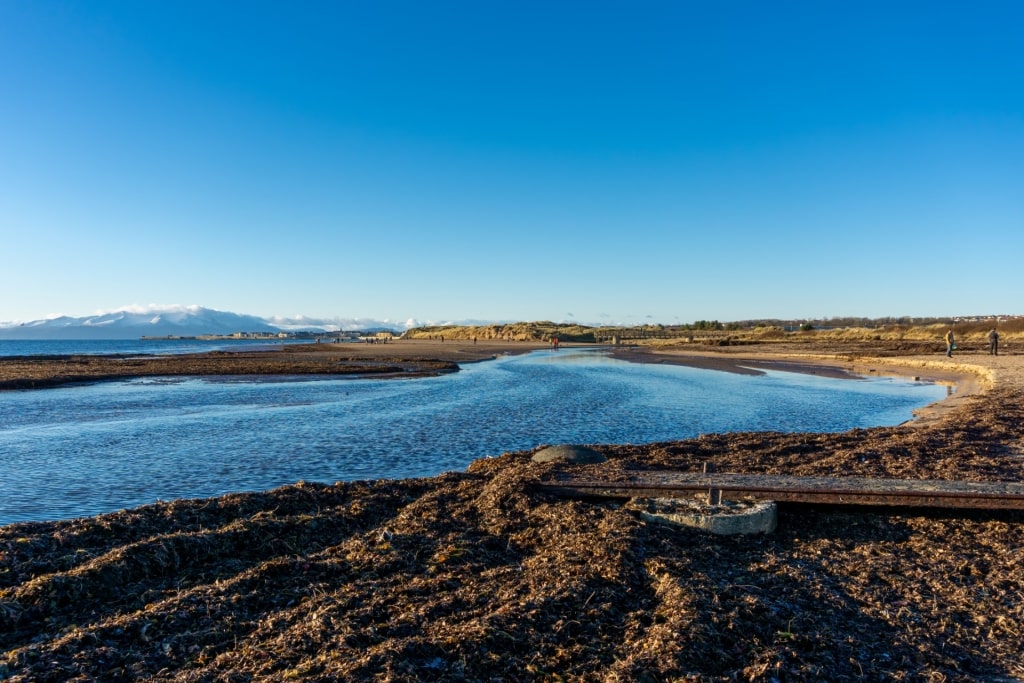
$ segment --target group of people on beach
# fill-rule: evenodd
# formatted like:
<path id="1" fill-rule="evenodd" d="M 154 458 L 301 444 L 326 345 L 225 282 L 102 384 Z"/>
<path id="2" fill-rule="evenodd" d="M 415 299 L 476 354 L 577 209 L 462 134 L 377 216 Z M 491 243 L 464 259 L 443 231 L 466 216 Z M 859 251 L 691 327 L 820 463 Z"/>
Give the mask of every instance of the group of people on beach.
<path id="1" fill-rule="evenodd" d="M 997 329 L 993 328 L 987 335 L 989 346 L 989 355 L 998 355 L 999 335 Z M 945 335 L 945 339 L 947 347 L 946 356 L 952 358 L 952 352 L 957 349 L 953 330 L 951 327 Z"/>

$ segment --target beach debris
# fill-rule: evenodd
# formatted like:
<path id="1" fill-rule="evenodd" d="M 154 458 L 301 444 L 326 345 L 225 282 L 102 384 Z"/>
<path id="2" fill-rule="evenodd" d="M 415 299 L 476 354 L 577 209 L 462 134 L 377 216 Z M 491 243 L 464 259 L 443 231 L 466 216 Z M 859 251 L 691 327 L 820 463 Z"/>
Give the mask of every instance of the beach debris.
<path id="1" fill-rule="evenodd" d="M 712 504 L 697 499 L 646 498 L 630 500 L 624 507 L 637 511 L 644 520 L 657 523 L 695 528 L 719 535 L 769 534 L 775 531 L 777 523 L 777 506 L 775 502 L 746 500 L 728 501 Z"/>

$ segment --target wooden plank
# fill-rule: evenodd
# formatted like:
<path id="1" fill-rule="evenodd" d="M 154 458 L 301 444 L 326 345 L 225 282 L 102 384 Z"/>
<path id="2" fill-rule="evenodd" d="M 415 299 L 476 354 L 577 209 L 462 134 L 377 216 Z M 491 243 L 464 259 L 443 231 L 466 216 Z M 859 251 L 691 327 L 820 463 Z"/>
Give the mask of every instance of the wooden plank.
<path id="1" fill-rule="evenodd" d="M 541 489 L 559 495 L 593 497 L 667 497 L 690 498 L 713 489 L 721 490 L 723 499 L 747 499 L 840 505 L 859 505 L 1024 510 L 1024 482 L 1015 482 L 887 479 L 856 477 L 809 477 L 750 474 L 665 472 L 649 473 L 619 481 L 584 480 L 567 474 L 538 484 Z"/>

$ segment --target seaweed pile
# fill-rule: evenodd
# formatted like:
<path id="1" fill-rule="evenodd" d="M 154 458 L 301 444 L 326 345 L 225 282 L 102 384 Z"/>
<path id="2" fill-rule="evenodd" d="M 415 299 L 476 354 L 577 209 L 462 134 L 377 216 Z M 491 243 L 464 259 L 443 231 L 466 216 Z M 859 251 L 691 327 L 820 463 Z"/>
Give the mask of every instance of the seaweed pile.
<path id="1" fill-rule="evenodd" d="M 960 681 L 1024 679 L 1024 513 L 782 506 L 774 535 L 718 538 L 696 530 L 645 523 L 636 513 L 615 502 L 557 499 L 530 487 L 554 468 L 576 467 L 617 476 L 640 470 L 696 470 L 712 459 L 722 471 L 903 477 L 1021 480 L 1024 394 L 997 388 L 925 430 L 908 426 L 823 434 L 738 433 L 661 444 L 598 446 L 610 462 L 583 466 L 533 464 L 525 452 L 476 461 L 467 471 L 427 479 L 294 485 L 266 492 L 163 503 L 90 518 L 0 527 L 0 679 L 7 681 L 231 681 L 354 680 L 409 681 Z"/>
<path id="2" fill-rule="evenodd" d="M 214 351 L 205 353 L 157 356 L 82 355 L 6 357 L 0 360 L 0 390 L 41 389 L 73 384 L 158 376 L 308 376 L 313 375 L 332 376 L 419 377 L 458 371 L 455 361 L 430 358 L 404 357 L 367 358 L 339 353 L 223 352 Z"/>

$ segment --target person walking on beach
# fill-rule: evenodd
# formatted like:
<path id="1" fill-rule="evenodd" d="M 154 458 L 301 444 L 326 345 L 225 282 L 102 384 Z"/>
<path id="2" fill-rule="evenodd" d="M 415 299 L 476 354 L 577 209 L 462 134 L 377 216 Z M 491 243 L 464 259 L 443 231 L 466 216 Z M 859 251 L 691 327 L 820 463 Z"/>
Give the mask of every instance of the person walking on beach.
<path id="1" fill-rule="evenodd" d="M 947 350 L 946 354 L 950 358 L 955 347 L 955 340 L 953 330 L 949 329 L 945 335 L 945 339 L 947 346 Z"/>
<path id="2" fill-rule="evenodd" d="M 998 349 L 999 335 L 997 330 L 994 327 L 988 334 L 989 347 L 989 351 L 990 355 L 998 355 Z"/>

